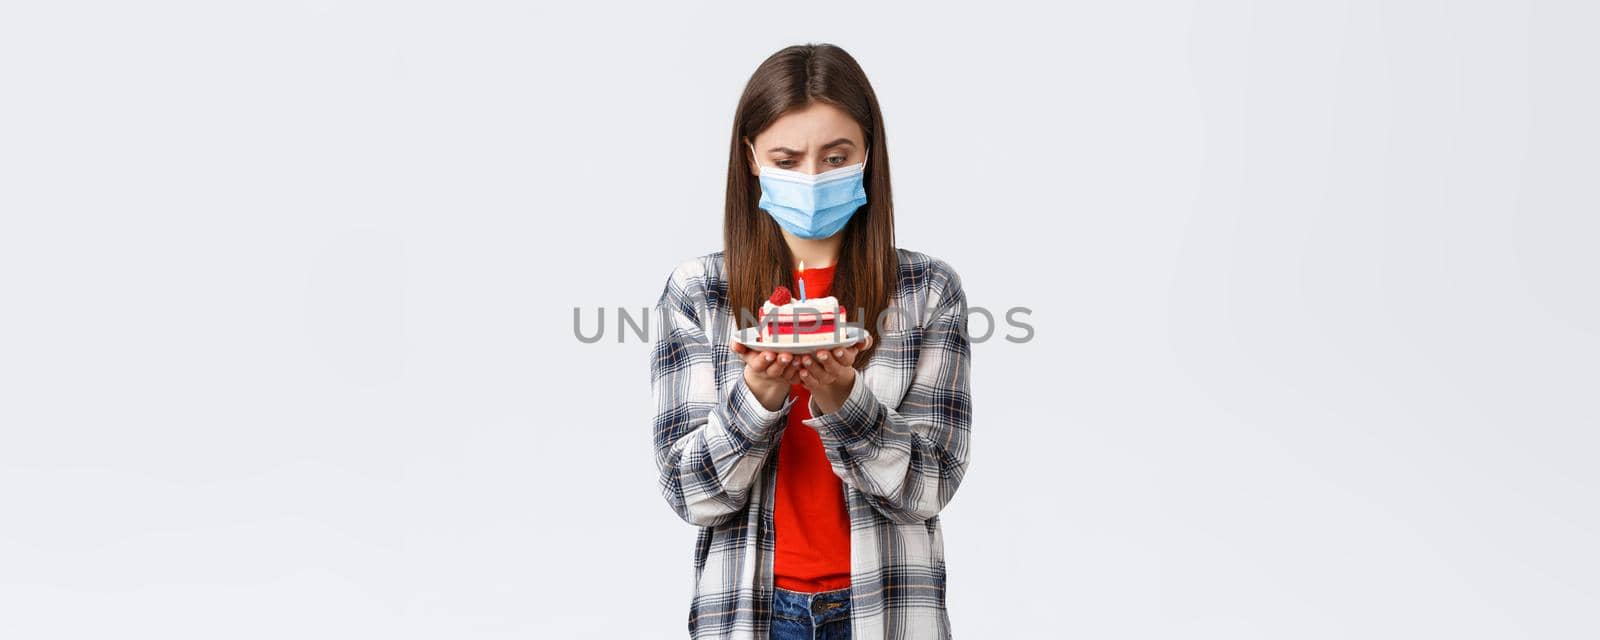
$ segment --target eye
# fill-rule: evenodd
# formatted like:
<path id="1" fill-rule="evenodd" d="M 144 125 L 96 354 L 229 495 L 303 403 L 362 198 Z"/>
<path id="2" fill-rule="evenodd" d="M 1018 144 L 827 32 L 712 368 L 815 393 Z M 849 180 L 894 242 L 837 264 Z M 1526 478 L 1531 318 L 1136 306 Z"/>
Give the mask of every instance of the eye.
<path id="1" fill-rule="evenodd" d="M 787 168 L 791 167 L 795 162 L 791 159 L 786 159 L 788 158 L 776 161 L 776 166 L 783 168 Z"/>
<path id="2" fill-rule="evenodd" d="M 827 158 L 826 161 L 828 164 L 836 166 L 843 164 L 846 160 L 845 156 L 839 155 L 841 156 L 832 156 Z"/>

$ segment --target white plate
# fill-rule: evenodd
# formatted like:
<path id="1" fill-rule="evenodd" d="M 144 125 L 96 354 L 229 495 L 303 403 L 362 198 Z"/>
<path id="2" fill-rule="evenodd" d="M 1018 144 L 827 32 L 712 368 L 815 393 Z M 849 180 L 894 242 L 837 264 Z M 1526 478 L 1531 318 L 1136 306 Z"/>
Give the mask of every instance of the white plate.
<path id="1" fill-rule="evenodd" d="M 854 345 L 862 340 L 865 334 L 861 327 L 845 326 L 840 333 L 840 340 L 836 341 L 799 343 L 782 341 L 766 342 L 755 341 L 759 334 L 759 327 L 751 327 L 735 331 L 733 340 L 754 350 L 795 353 L 810 353 L 821 350 Z"/>

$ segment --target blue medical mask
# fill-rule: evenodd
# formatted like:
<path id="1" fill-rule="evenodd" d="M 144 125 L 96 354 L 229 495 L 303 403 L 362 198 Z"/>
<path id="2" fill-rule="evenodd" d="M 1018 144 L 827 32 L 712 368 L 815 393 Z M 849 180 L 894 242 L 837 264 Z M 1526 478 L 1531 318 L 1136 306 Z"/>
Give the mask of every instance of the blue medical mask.
<path id="1" fill-rule="evenodd" d="M 828 238 L 842 230 L 853 214 L 866 203 L 863 162 L 813 175 L 775 167 L 760 165 L 759 182 L 762 194 L 757 206 L 769 213 L 783 228 L 798 237 L 808 239 Z M 756 151 L 751 144 L 752 155 Z"/>

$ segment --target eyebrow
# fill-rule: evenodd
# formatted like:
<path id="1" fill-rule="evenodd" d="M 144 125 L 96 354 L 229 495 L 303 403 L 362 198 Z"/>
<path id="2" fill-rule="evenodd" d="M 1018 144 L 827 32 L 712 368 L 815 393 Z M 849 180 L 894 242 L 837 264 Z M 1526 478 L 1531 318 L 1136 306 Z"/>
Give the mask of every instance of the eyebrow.
<path id="1" fill-rule="evenodd" d="M 824 150 L 843 145 L 854 145 L 853 141 L 847 138 L 840 138 L 821 146 Z M 769 149 L 769 152 L 779 152 L 794 155 L 798 155 L 802 152 L 785 147 L 774 147 Z"/>

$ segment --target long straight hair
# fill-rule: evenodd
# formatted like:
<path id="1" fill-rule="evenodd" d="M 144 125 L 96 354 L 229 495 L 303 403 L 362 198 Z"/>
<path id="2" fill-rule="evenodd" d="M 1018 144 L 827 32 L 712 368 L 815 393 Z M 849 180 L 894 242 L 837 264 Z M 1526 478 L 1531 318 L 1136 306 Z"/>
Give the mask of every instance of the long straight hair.
<path id="1" fill-rule="evenodd" d="M 867 203 L 851 217 L 844 229 L 831 294 L 838 299 L 849 317 L 874 333 L 874 344 L 855 358 L 856 368 L 864 367 L 880 343 L 877 334 L 897 278 L 898 262 L 894 240 L 893 210 L 887 145 L 878 100 L 862 69 L 846 51 L 828 43 L 790 46 L 765 59 L 751 76 L 738 103 L 730 144 L 724 231 L 724 259 L 729 288 L 729 304 L 739 328 L 753 322 L 762 303 L 778 284 L 796 289 L 792 272 L 793 257 L 775 220 L 759 208 L 760 182 L 749 170 L 750 157 L 743 140 L 752 139 L 783 115 L 816 102 L 829 103 L 850 115 L 862 128 L 868 152 L 864 175 Z"/>

